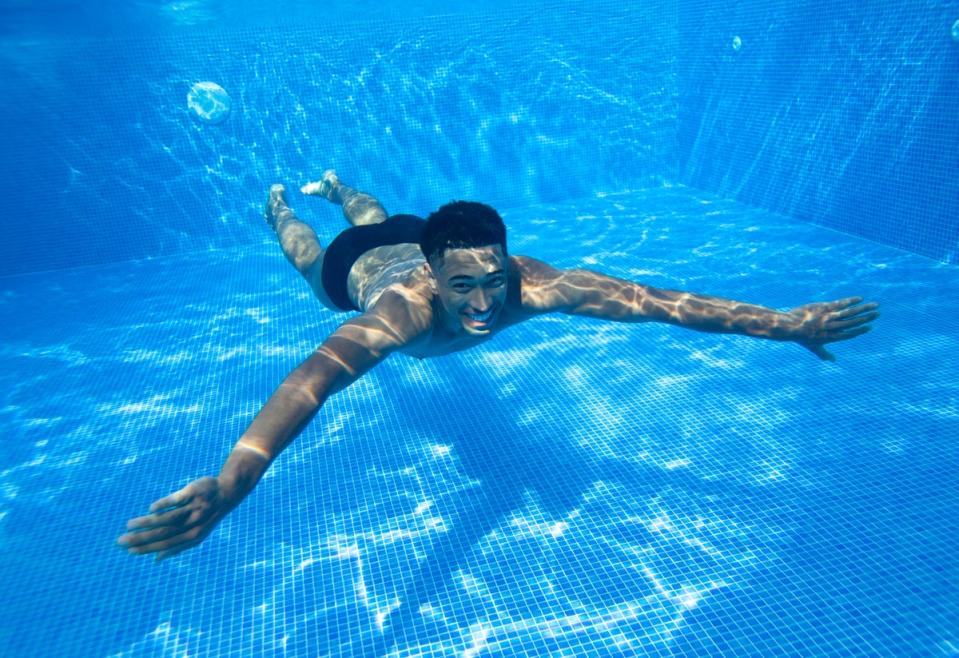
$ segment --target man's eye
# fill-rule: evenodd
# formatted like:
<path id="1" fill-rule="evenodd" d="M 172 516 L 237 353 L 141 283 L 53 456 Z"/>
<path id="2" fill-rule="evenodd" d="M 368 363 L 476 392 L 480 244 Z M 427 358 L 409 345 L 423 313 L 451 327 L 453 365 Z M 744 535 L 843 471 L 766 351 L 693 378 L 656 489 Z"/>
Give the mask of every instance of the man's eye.
<path id="1" fill-rule="evenodd" d="M 493 279 L 487 283 L 487 287 L 495 288 L 502 287 L 505 283 L 505 279 L 500 277 L 496 277 L 498 278 Z"/>
<path id="2" fill-rule="evenodd" d="M 459 293 L 465 293 L 470 290 L 470 286 L 463 284 L 457 284 L 453 286 L 453 290 Z"/>

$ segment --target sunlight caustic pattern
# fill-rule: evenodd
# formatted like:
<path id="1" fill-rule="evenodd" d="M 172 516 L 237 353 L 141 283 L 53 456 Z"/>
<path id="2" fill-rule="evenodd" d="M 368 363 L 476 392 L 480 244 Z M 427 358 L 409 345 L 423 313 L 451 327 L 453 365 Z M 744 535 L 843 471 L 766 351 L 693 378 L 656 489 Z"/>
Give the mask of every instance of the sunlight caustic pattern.
<path id="1" fill-rule="evenodd" d="M 959 423 L 949 357 L 959 346 L 941 314 L 955 275 L 902 252 L 831 235 L 828 250 L 810 248 L 822 231 L 676 187 L 656 189 L 506 213 L 514 250 L 572 268 L 598 262 L 609 273 L 659 286 L 715 293 L 782 307 L 871 287 L 887 304 L 906 299 L 924 322 L 884 317 L 882 332 L 836 346 L 837 362 L 822 362 L 795 345 L 687 332 L 664 325 L 609 324 L 554 315 L 509 330 L 482 349 L 427 362 L 394 357 L 329 402 L 253 493 L 203 545 L 157 567 L 106 549 L 120 522 L 152 496 L 214 469 L 280 379 L 332 331 L 341 317 L 321 309 L 275 245 L 30 280 L 7 290 L 0 311 L 36 317 L 0 350 L 5 397 L 0 412 L 16 446 L 0 473 L 0 541 L 32 569 L 2 562 L 10 593 L 0 608 L 13 621 L 39 588 L 35 564 L 43 564 L 43 583 L 66 590 L 49 609 L 66 620 L 55 636 L 34 632 L 30 645 L 122 656 L 283 652 L 293 655 L 418 655 L 617 654 L 697 655 L 735 639 L 742 655 L 772 627 L 778 643 L 798 642 L 813 653 L 879 651 L 913 642 L 920 627 L 927 647 L 946 646 L 954 602 L 920 593 L 933 591 L 953 535 L 949 499 L 926 497 L 943 483 L 957 456 L 943 438 Z M 830 629 L 866 623 L 872 634 L 814 632 L 804 600 L 831 617 Z M 66 340 L 43 317 L 54 309 L 87 327 Z M 881 621 L 900 612 L 904 600 L 918 612 L 893 628 Z M 920 301 L 908 281 L 921 277 L 937 282 Z M 596 238 L 588 251 L 568 249 L 584 233 Z M 99 601 L 100 626 L 81 613 Z M 51 519 L 42 529 L 27 522 L 32 516 Z M 105 603 L 134 597 L 134 607 Z M 341 224 L 314 224 L 319 234 Z"/>

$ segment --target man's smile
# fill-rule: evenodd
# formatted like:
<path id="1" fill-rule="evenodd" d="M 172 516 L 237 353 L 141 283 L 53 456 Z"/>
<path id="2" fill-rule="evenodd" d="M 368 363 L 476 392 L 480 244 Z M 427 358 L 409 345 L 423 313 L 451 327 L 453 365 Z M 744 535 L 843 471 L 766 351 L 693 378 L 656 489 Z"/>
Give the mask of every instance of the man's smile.
<path id="1" fill-rule="evenodd" d="M 492 307 L 484 313 L 480 314 L 476 314 L 468 313 L 465 314 L 468 318 L 474 322 L 482 324 L 486 324 L 491 318 L 496 308 Z"/>

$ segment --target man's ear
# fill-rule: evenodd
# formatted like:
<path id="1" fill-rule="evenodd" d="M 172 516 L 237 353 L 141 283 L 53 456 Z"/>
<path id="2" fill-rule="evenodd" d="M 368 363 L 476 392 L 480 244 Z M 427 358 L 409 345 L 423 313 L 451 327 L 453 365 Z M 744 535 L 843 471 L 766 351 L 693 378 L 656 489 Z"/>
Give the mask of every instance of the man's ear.
<path id="1" fill-rule="evenodd" d="M 430 286 L 434 294 L 438 293 L 438 289 L 437 280 L 436 274 L 428 261 L 424 265 L 425 270 L 429 278 Z"/>
<path id="2" fill-rule="evenodd" d="M 443 257 L 435 257 L 432 261 L 426 259 L 426 264 L 427 272 L 436 280 L 438 280 L 439 276 L 438 270 L 443 267 Z"/>

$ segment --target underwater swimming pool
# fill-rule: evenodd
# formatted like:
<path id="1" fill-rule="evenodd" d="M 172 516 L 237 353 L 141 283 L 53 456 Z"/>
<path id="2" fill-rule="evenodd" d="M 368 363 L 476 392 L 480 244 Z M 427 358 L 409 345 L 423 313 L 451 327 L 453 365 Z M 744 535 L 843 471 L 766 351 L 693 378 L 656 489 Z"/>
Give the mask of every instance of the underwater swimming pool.
<path id="1" fill-rule="evenodd" d="M 959 5 L 796 8 L 773 0 L 715 5 L 668 3 L 648 7 L 560 2 L 441 9 L 426 3 L 318 15 L 301 5 L 285 17 L 214 3 L 140 3 L 101 25 L 88 13 L 9 7 L 2 52 L 4 229 L 0 291 L 0 655 L 21 656 L 959 656 L 958 327 L 951 310 L 959 283 L 955 216 L 959 47 L 949 36 Z M 714 294 L 782 309 L 860 294 L 883 305 L 872 333 L 832 346 L 836 362 L 820 361 L 797 345 L 699 333 L 659 324 L 629 325 L 552 314 L 521 325 L 474 350 L 422 361 L 396 355 L 329 400 L 246 500 L 200 546 L 162 563 L 126 555 L 114 545 L 127 519 L 196 477 L 214 474 L 269 394 L 348 316 L 324 310 L 285 259 L 261 213 L 270 183 L 294 189 L 328 167 L 381 198 L 390 211 L 425 213 L 454 197 L 495 204 L 507 223 L 511 252 L 658 286 Z M 291 192 L 290 203 L 326 244 L 346 226 L 337 207 Z"/>

